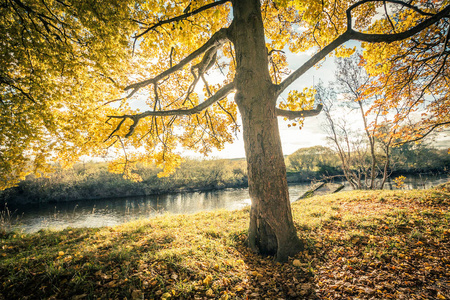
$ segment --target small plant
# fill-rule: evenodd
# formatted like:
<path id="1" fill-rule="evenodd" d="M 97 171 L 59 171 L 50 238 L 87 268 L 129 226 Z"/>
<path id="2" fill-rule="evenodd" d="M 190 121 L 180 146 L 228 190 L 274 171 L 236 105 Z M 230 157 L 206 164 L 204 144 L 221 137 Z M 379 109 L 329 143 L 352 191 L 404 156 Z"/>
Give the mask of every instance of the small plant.
<path id="1" fill-rule="evenodd" d="M 397 177 L 393 180 L 396 185 L 397 190 L 398 189 L 402 189 L 405 188 L 405 182 L 404 182 L 406 178 L 405 176 L 399 176 Z"/>
<path id="2" fill-rule="evenodd" d="M 12 231 L 13 227 L 14 224 L 17 223 L 18 217 L 14 218 L 14 212 L 11 212 L 8 207 L 6 203 L 5 204 L 4 208 L 0 211 L 0 238 L 5 236 L 10 232 Z"/>

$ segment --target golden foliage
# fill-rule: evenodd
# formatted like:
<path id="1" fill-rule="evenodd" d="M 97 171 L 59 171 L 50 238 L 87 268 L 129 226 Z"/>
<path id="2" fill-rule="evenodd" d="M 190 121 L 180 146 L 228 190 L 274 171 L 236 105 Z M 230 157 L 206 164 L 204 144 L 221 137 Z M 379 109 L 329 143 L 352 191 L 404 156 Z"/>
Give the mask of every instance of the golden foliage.
<path id="1" fill-rule="evenodd" d="M 71 166 L 81 155 L 117 157 L 110 170 L 139 181 L 131 170 L 137 160 L 164 166 L 163 177 L 173 171 L 180 163 L 179 149 L 183 147 L 206 155 L 232 141 L 237 129 L 237 107 L 231 95 L 193 115 L 152 116 L 136 120 L 130 117 L 144 111 L 186 110 L 195 107 L 233 80 L 238 67 L 232 42 L 226 42 L 216 47 L 211 65 L 203 65 L 206 54 L 198 56 L 153 84 L 124 93 L 124 89 L 131 84 L 152 78 L 172 68 L 209 41 L 215 33 L 231 24 L 231 2 L 216 4 L 210 1 L 111 0 L 107 4 L 89 0 L 72 2 L 20 0 L 0 6 L 1 71 L 0 76 L 0 189 L 10 187 L 30 173 L 44 174 L 50 171 L 52 163 L 57 162 L 64 166 Z M 401 106 L 393 121 L 400 126 L 410 113 L 426 108 L 417 126 L 397 131 L 398 135 L 422 135 L 436 124 L 450 124 L 447 51 L 442 46 L 446 38 L 443 20 L 417 34 L 414 38 L 388 44 L 363 44 L 366 71 L 379 79 L 366 93 L 376 93 L 382 86 L 384 97 L 376 104 L 387 112 Z M 272 82 L 279 84 L 290 72 L 283 49 L 298 52 L 312 48 L 321 49 L 347 30 L 345 11 L 353 1 L 274 0 L 261 2 Z M 393 9 L 390 18 L 376 16 L 378 8 L 382 8 L 383 2 L 366 2 L 352 11 L 353 29 L 368 33 L 393 33 L 405 31 L 427 17 L 410 9 Z M 310 89 L 302 92 L 291 91 L 287 100 L 280 107 L 295 110 L 312 108 L 314 92 Z M 435 13 L 449 1 L 434 1 L 426 5 L 420 0 L 411 3 L 427 13 Z M 335 51 L 336 56 L 348 56 L 355 50 L 342 47 Z M 303 120 L 297 119 L 291 125 L 301 127 Z M 222 82 L 205 83 L 221 76 Z M 203 10 L 204 5 L 213 5 Z"/>

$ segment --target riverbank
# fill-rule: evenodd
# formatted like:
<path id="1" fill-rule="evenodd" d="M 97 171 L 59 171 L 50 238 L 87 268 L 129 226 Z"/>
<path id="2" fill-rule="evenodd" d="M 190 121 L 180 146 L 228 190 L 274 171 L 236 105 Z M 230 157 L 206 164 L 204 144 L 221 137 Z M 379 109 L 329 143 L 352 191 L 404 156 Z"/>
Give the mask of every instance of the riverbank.
<path id="1" fill-rule="evenodd" d="M 206 166 L 196 167 L 196 171 L 203 170 L 200 176 L 194 172 L 189 173 L 189 169 L 185 168 L 178 171 L 168 178 L 157 178 L 155 169 L 153 175 L 149 175 L 141 182 L 135 182 L 122 178 L 120 174 L 109 173 L 104 167 L 94 172 L 76 170 L 60 170 L 61 173 L 56 173 L 47 178 L 30 178 L 22 182 L 16 187 L 0 192 L 0 211 L 7 206 L 12 207 L 27 205 L 50 204 L 98 200 L 133 198 L 200 192 L 211 192 L 229 189 L 239 189 L 248 187 L 248 179 L 243 166 L 236 166 L 232 169 L 224 162 L 225 167 L 218 172 L 213 168 L 207 168 L 212 163 L 220 163 L 220 161 L 209 161 Z M 406 189 L 423 188 L 430 186 L 429 181 L 448 177 L 448 170 L 431 169 L 420 172 L 414 172 L 410 170 L 396 171 L 391 174 L 390 178 L 406 175 L 410 179 L 418 183 L 406 184 Z M 328 177 L 319 172 L 287 172 L 287 180 L 289 185 L 308 184 L 319 181 L 333 181 L 345 184 L 343 173 Z M 396 187 L 389 180 L 384 188 L 391 189 Z M 70 176 L 70 172 L 75 173 Z"/>
<path id="2" fill-rule="evenodd" d="M 245 160 L 202 160 L 204 161 L 186 159 L 176 171 L 168 177 L 157 177 L 162 170 L 154 166 L 147 167 L 139 166 L 134 173 L 140 177 L 141 181 L 133 181 L 123 178 L 122 174 L 109 173 L 107 163 L 91 163 L 77 164 L 71 169 L 66 170 L 56 167 L 54 172 L 45 177 L 37 177 L 29 176 L 15 187 L 0 192 L 0 208 L 6 203 L 10 205 L 16 205 L 46 203 L 60 203 L 64 202 L 106 199 L 171 194 L 175 193 L 219 190 L 229 188 L 239 188 L 247 186 L 247 173 Z"/>
<path id="3" fill-rule="evenodd" d="M 341 192 L 333 195 L 309 198 L 293 204 L 293 216 L 299 235 L 306 243 L 306 250 L 284 264 L 274 263 L 270 257 L 261 257 L 248 251 L 244 244 L 248 222 L 248 209 L 236 211 L 218 211 L 189 215 L 161 216 L 154 219 L 137 221 L 118 226 L 93 229 L 67 229 L 59 232 L 41 231 L 35 234 L 3 233 L 0 240 L 0 299 L 41 298 L 64 299 L 122 298 L 133 299 L 212 299 L 275 299 L 322 299 L 369 298 L 447 299 L 450 295 L 449 281 L 450 247 L 450 183 L 428 190 L 398 191 L 363 191 Z"/>
<path id="4" fill-rule="evenodd" d="M 70 169 L 65 169 L 55 166 L 52 173 L 39 177 L 29 176 L 15 187 L 0 192 L 0 210 L 4 208 L 6 203 L 10 206 L 50 203 L 59 203 L 117 198 L 150 196 L 190 192 L 199 192 L 216 191 L 231 188 L 243 188 L 248 186 L 247 168 L 245 159 L 235 159 L 199 160 L 186 158 L 174 173 L 167 177 L 159 177 L 158 174 L 162 171 L 160 167 L 138 165 L 133 172 L 138 181 L 133 181 L 123 178 L 123 175 L 109 172 L 108 164 L 104 162 L 81 162 L 76 164 Z M 287 180 L 290 185 L 305 183 L 309 184 L 313 181 L 322 180 L 328 181 L 332 178 L 337 181 L 344 180 L 343 172 L 336 166 L 322 164 L 299 169 L 298 161 L 291 155 L 287 159 Z M 448 174 L 450 163 L 446 152 L 444 157 L 429 154 L 428 158 L 434 158 L 433 163 L 427 162 L 423 159 L 410 161 L 406 164 L 396 165 L 395 169 L 391 170 L 391 179 L 401 175 L 405 176 L 422 174 L 426 177 L 438 174 Z M 291 166 L 297 161 L 296 168 Z"/>
<path id="5" fill-rule="evenodd" d="M 287 180 L 289 184 L 297 183 L 302 182 L 307 182 L 336 179 L 336 181 L 344 181 L 345 177 L 343 172 L 338 172 L 331 174 L 326 174 L 316 171 L 303 171 L 299 172 L 287 172 Z M 431 169 L 404 169 L 394 170 L 390 171 L 388 179 L 393 179 L 399 176 L 416 177 L 420 177 L 447 175 L 449 174 L 449 170 L 446 168 L 437 169 L 436 167 Z M 381 180 L 381 177 L 377 178 Z"/>

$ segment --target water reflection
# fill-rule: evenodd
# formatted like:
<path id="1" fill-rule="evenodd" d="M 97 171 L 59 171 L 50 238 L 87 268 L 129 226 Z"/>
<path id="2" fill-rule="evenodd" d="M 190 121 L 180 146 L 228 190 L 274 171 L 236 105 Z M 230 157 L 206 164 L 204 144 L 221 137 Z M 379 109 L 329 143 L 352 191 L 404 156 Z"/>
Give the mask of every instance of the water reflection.
<path id="1" fill-rule="evenodd" d="M 18 221 L 18 228 L 26 232 L 34 232 L 44 228 L 59 229 L 67 227 L 91 227 L 112 226 L 136 219 L 153 217 L 159 214 L 169 213 L 174 214 L 189 214 L 201 211 L 207 211 L 219 209 L 237 210 L 250 204 L 248 189 L 227 189 L 218 191 L 205 192 L 183 193 L 167 195 L 85 201 L 78 201 L 65 203 L 30 205 L 18 207 L 8 207 Z M 425 176 L 408 178 L 405 183 L 407 188 L 426 188 L 449 181 L 449 176 Z M 309 189 L 309 184 L 299 184 L 288 187 L 291 200 L 295 200 Z M 394 183 L 388 182 L 386 188 L 396 188 Z M 345 189 L 349 189 L 348 185 Z"/>
<path id="2" fill-rule="evenodd" d="M 230 189 L 220 191 L 185 193 L 166 195 L 139 197 L 85 201 L 77 201 L 65 203 L 31 205 L 15 207 L 9 206 L 9 210 L 17 217 L 19 227 L 26 232 L 34 232 L 44 228 L 59 229 L 67 227 L 91 227 L 112 226 L 136 219 L 152 217 L 159 214 L 171 213 L 172 214 L 188 214 L 202 211 L 206 211 L 220 209 L 226 209 L 233 210 L 242 208 L 250 204 L 250 201 L 247 189 Z"/>

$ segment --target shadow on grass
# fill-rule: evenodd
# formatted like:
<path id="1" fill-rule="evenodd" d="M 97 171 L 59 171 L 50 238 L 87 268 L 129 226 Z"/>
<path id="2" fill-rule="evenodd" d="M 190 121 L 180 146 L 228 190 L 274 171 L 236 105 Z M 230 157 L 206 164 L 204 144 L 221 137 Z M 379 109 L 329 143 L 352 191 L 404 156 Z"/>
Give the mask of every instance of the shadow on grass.
<path id="1" fill-rule="evenodd" d="M 251 251 L 246 244 L 246 234 L 241 234 L 234 237 L 236 241 L 235 248 L 240 253 L 247 268 L 247 282 L 242 286 L 243 290 L 242 293 L 244 298 L 253 299 L 318 299 L 316 295 L 313 280 L 313 274 L 303 267 L 308 264 L 299 253 L 298 258 L 291 258 L 288 263 L 281 263 L 275 262 L 273 256 L 261 256 Z"/>

